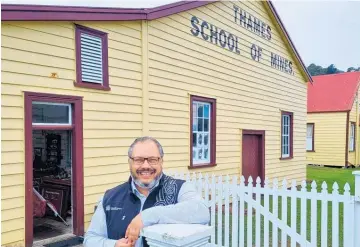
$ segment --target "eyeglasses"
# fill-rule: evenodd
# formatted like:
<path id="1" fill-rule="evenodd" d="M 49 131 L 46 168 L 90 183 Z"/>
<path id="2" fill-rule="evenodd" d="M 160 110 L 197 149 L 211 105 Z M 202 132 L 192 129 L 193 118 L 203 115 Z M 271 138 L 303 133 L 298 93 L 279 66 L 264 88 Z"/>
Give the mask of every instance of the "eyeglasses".
<path id="1" fill-rule="evenodd" d="M 132 159 L 135 165 L 140 165 L 144 164 L 145 160 L 147 160 L 147 162 L 151 165 L 157 165 L 159 162 L 161 158 L 157 157 L 150 157 L 146 158 L 142 157 L 130 157 L 130 159 Z"/>

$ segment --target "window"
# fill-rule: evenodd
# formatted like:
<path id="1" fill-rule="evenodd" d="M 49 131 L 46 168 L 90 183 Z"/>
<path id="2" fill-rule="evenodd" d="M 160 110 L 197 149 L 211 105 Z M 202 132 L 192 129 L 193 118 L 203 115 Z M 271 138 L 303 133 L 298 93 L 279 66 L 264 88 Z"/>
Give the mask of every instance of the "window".
<path id="1" fill-rule="evenodd" d="M 216 100 L 202 97 L 195 96 L 191 96 L 191 138 L 191 153 L 190 168 L 205 166 L 215 166 L 216 148 Z"/>
<path id="2" fill-rule="evenodd" d="M 314 123 L 308 123 L 307 126 L 307 133 L 306 146 L 306 150 L 309 151 L 314 151 Z"/>
<path id="3" fill-rule="evenodd" d="M 349 147 L 349 151 L 351 152 L 355 151 L 355 133 L 356 129 L 355 127 L 355 123 L 352 122 L 351 125 L 350 132 Z"/>
<path id="4" fill-rule="evenodd" d="M 75 86 L 91 88 L 96 89 L 106 90 L 110 90 L 109 84 L 108 65 L 108 46 L 107 33 L 106 33 L 93 29 L 77 25 L 76 26 L 75 32 L 76 40 L 76 60 L 77 80 L 74 84 Z"/>
<path id="5" fill-rule="evenodd" d="M 281 159 L 289 159 L 293 157 L 293 113 L 287 112 L 282 112 L 281 125 Z"/>
<path id="6" fill-rule="evenodd" d="M 32 102 L 32 124 L 35 125 L 71 125 L 72 123 L 72 115 L 71 104 L 58 103 L 42 102 L 34 102 L 36 101 Z"/>

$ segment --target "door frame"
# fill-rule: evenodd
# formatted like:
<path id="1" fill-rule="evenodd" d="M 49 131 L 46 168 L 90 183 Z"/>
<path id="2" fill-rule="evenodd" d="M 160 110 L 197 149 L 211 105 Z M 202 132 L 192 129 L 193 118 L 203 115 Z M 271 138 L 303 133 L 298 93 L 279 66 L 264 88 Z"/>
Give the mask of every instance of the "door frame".
<path id="1" fill-rule="evenodd" d="M 265 172 L 265 130 L 255 130 L 243 129 L 242 132 L 242 148 L 244 144 L 244 135 L 253 135 L 260 136 L 261 148 L 261 156 L 260 163 L 261 161 L 260 168 L 260 174 L 261 182 L 262 186 L 264 184 Z M 242 153 L 242 157 L 241 172 L 243 168 L 244 158 L 244 157 Z M 255 184 L 255 179 L 253 178 Z"/>
<path id="2" fill-rule="evenodd" d="M 32 192 L 33 184 L 33 130 L 72 130 L 72 154 L 76 154 L 72 158 L 72 184 L 71 188 L 72 194 L 72 206 L 73 234 L 79 236 L 84 235 L 84 186 L 83 163 L 83 109 L 82 98 L 83 97 L 31 92 L 24 92 L 24 108 L 25 112 L 24 116 L 25 140 L 25 202 L 25 247 L 31 247 L 33 243 L 33 190 Z M 49 125 L 37 126 L 32 125 L 32 101 L 52 102 L 57 103 L 66 103 L 72 105 L 72 119 L 73 121 L 71 126 L 53 126 Z"/>

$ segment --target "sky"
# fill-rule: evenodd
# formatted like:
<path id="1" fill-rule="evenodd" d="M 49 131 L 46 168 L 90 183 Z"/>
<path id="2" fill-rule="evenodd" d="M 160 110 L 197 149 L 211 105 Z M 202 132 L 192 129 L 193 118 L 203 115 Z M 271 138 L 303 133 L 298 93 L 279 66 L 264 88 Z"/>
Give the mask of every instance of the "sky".
<path id="1" fill-rule="evenodd" d="M 360 0 L 272 0 L 293 42 L 306 66 L 312 63 L 326 68 L 332 63 L 339 69 L 345 71 L 350 67 L 360 67 Z M 154 7 L 169 3 L 176 2 L 176 0 L 73 0 L 2 0 L 2 3 L 33 4 L 54 5 L 87 6 L 115 7 L 138 8 L 145 8 Z"/>

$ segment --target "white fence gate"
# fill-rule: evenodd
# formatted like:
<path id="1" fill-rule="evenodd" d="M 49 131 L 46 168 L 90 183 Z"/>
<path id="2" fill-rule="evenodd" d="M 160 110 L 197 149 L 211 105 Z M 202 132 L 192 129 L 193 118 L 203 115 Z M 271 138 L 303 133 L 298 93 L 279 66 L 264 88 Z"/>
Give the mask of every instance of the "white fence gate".
<path id="1" fill-rule="evenodd" d="M 277 179 L 270 181 L 266 179 L 263 183 L 258 177 L 254 183 L 251 177 L 246 181 L 242 176 L 239 182 L 236 176 L 232 177 L 213 176 L 198 174 L 168 174 L 175 177 L 194 182 L 204 197 L 211 211 L 211 225 L 215 226 L 211 238 L 211 246 L 223 247 L 278 246 L 294 246 L 349 247 L 360 247 L 360 172 L 354 172 L 355 178 L 355 195 L 350 195 L 350 186 L 347 184 L 341 189 L 335 181 L 330 189 L 325 182 L 318 186 L 315 182 L 308 184 L 304 181 L 299 185 L 294 181 L 290 184 L 284 179 L 280 185 Z"/>

